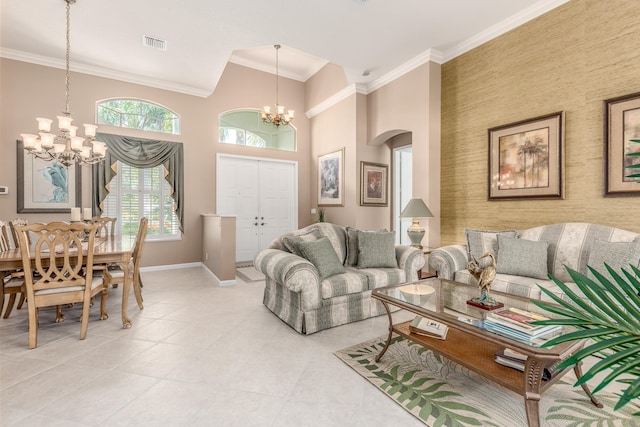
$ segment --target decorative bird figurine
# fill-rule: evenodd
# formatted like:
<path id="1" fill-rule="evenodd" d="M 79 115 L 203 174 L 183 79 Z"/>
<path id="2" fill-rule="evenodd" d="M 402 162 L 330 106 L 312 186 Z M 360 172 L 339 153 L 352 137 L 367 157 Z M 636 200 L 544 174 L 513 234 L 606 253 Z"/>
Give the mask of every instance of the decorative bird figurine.
<path id="1" fill-rule="evenodd" d="M 485 269 L 480 268 L 478 260 L 474 257 L 467 265 L 467 269 L 474 277 L 478 283 L 481 293 L 481 298 L 474 298 L 473 300 L 482 305 L 487 306 L 494 306 L 498 304 L 496 300 L 490 296 L 490 289 L 492 282 L 496 276 L 496 263 L 494 255 L 486 252 L 480 259 L 489 257 L 491 259 L 491 263 L 484 268 Z"/>

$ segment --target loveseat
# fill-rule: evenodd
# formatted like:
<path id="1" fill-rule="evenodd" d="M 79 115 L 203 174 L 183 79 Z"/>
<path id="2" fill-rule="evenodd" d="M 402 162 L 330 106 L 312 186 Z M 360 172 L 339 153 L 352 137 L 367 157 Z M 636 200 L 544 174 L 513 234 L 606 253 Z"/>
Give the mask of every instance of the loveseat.
<path id="1" fill-rule="evenodd" d="M 301 334 L 309 334 L 336 326 L 384 314 L 385 310 L 381 303 L 371 298 L 372 290 L 384 286 L 415 281 L 425 263 L 423 251 L 409 246 L 395 245 L 393 232 L 359 230 L 328 223 L 317 223 L 284 235 L 272 242 L 269 248 L 259 252 L 254 261 L 255 267 L 265 275 L 266 282 L 263 302 L 267 308 Z"/>
<path id="2" fill-rule="evenodd" d="M 438 277 L 468 284 L 477 284 L 476 280 L 467 269 L 467 264 L 474 256 L 480 264 L 490 262 L 490 257 L 480 259 L 486 252 L 495 255 L 497 275 L 491 286 L 491 290 L 547 301 L 551 300 L 547 295 L 541 292 L 537 285 L 544 287 L 564 299 L 564 294 L 554 282 L 548 279 L 549 273 L 570 287 L 573 282 L 565 266 L 593 278 L 587 266 L 591 266 L 599 272 L 605 272 L 604 262 L 619 272 L 622 267 L 629 271 L 629 264 L 640 266 L 640 234 L 603 225 L 570 222 L 541 226 L 520 231 L 512 230 L 491 231 L 477 230 L 465 230 L 466 244 L 444 246 L 432 251 L 429 257 L 429 265 L 438 272 Z"/>

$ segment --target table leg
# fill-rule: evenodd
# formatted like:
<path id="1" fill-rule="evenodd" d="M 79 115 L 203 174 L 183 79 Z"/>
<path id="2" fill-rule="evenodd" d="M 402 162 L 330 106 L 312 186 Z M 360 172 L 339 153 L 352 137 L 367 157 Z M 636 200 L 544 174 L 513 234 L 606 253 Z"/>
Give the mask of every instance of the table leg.
<path id="1" fill-rule="evenodd" d="M 593 404 L 595 406 L 599 408 L 603 408 L 603 404 L 598 401 L 592 394 L 587 384 L 585 383 L 581 385 L 581 386 Z M 574 366 L 574 372 L 578 380 L 582 377 L 582 371 L 581 367 L 582 365 L 582 361 Z"/>
<path id="2" fill-rule="evenodd" d="M 540 391 L 543 371 L 547 361 L 540 360 L 530 357 L 527 360 L 525 368 L 525 392 L 524 396 L 525 400 L 525 410 L 529 427 L 540 427 L 539 414 L 539 403 L 541 396 Z"/>
<path id="3" fill-rule="evenodd" d="M 124 281 L 122 299 L 122 318 L 123 328 L 132 328 L 132 321 L 128 318 L 127 313 L 128 298 L 131 290 L 131 281 L 129 269 L 129 263 L 122 263 L 121 265 L 124 275 Z"/>
<path id="4" fill-rule="evenodd" d="M 384 347 L 378 355 L 376 357 L 374 361 L 379 362 L 382 357 L 385 353 L 389 346 L 391 342 L 393 330 L 393 323 L 391 313 L 388 306 L 385 302 L 381 301 L 387 313 L 387 315 L 389 322 L 389 331 L 387 341 Z"/>

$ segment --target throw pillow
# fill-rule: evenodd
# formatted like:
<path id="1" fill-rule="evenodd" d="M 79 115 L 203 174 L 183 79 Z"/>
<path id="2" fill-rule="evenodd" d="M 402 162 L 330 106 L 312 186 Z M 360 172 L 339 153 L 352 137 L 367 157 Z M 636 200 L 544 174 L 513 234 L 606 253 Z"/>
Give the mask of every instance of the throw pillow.
<path id="1" fill-rule="evenodd" d="M 376 232 L 368 231 L 358 231 L 358 249 L 357 268 L 398 268 L 395 251 L 395 232 L 381 231 Z"/>
<path id="2" fill-rule="evenodd" d="M 498 252 L 496 272 L 501 273 L 543 279 L 548 279 L 548 242 L 544 241 L 533 241 L 515 238 L 500 234 L 497 236 L 498 246 Z"/>
<path id="3" fill-rule="evenodd" d="M 303 257 L 310 261 L 317 269 L 321 281 L 336 274 L 343 273 L 346 271 L 335 252 L 331 243 L 327 237 L 322 237 L 316 240 L 300 242 L 297 247 Z"/>
<path id="4" fill-rule="evenodd" d="M 475 257 L 479 264 L 479 267 L 484 268 L 490 263 L 490 259 L 488 257 L 481 260 L 480 258 L 489 253 L 493 255 L 497 260 L 498 256 L 498 249 L 497 236 L 500 235 L 508 236 L 513 238 L 517 237 L 517 231 L 513 230 L 495 231 L 490 231 L 465 229 L 465 235 L 467 243 L 468 259 L 470 261 Z"/>
<path id="5" fill-rule="evenodd" d="M 358 229 L 347 226 L 346 229 L 346 242 L 347 254 L 345 262 L 345 266 L 357 266 L 358 260 Z"/>
<path id="6" fill-rule="evenodd" d="M 323 237 L 321 231 L 317 228 L 312 228 L 304 232 L 296 235 L 286 235 L 281 238 L 282 243 L 288 251 L 298 256 L 302 256 L 298 248 L 298 243 L 306 241 L 314 241 L 319 239 Z"/>
<path id="7" fill-rule="evenodd" d="M 605 263 L 615 270 L 617 273 L 622 274 L 622 268 L 630 271 L 629 265 L 640 266 L 640 238 L 630 242 L 613 242 L 595 241 L 590 250 L 589 256 L 587 264 L 602 274 L 609 280 L 616 283 L 604 265 Z M 587 276 L 593 280 L 596 278 L 589 269 Z"/>

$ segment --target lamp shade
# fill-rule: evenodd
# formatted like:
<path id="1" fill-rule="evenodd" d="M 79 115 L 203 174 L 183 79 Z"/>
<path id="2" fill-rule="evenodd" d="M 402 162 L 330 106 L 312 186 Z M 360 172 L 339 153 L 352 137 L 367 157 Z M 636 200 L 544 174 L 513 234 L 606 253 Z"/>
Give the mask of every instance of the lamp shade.
<path id="1" fill-rule="evenodd" d="M 401 213 L 400 218 L 428 218 L 433 217 L 433 215 L 422 199 L 416 198 L 410 200 Z"/>

